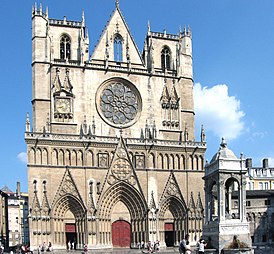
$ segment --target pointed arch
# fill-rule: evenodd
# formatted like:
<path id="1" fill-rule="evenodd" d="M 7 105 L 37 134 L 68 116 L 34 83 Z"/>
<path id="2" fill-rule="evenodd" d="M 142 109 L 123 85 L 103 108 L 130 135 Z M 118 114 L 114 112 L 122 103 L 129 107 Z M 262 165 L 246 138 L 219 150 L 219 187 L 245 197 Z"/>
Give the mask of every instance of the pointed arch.
<path id="1" fill-rule="evenodd" d="M 171 51 L 169 47 L 165 45 L 162 49 L 161 52 L 161 68 L 164 70 L 171 70 Z"/>
<path id="2" fill-rule="evenodd" d="M 71 166 L 71 154 L 70 150 L 67 149 L 65 152 L 65 165 L 67 166 Z"/>
<path id="3" fill-rule="evenodd" d="M 168 154 L 165 154 L 164 157 L 164 162 L 163 169 L 169 169 L 170 167 L 170 163 L 169 165 L 170 161 L 169 163 L 169 158 Z"/>
<path id="4" fill-rule="evenodd" d="M 52 154 L 52 165 L 58 165 L 58 151 L 55 149 L 53 149 Z"/>
<path id="5" fill-rule="evenodd" d="M 177 154 L 176 153 L 175 160 L 175 167 L 176 169 L 180 169 L 180 165 L 181 167 L 180 162 L 180 156 Z"/>
<path id="6" fill-rule="evenodd" d="M 29 163 L 31 164 L 35 164 L 35 150 L 36 149 L 32 148 L 30 149 L 29 150 Z"/>
<path id="7" fill-rule="evenodd" d="M 60 59 L 66 59 L 70 60 L 71 58 L 71 39 L 67 34 L 63 34 L 60 39 Z"/>
<path id="8" fill-rule="evenodd" d="M 87 166 L 94 166 L 94 155 L 92 151 L 90 149 L 87 153 Z"/>
<path id="9" fill-rule="evenodd" d="M 76 150 L 73 150 L 71 153 L 71 165 L 73 166 L 77 166 L 77 154 Z"/>
<path id="10" fill-rule="evenodd" d="M 170 157 L 169 169 L 175 169 L 175 159 L 173 154 L 171 154 Z"/>
<path id="11" fill-rule="evenodd" d="M 113 43 L 114 49 L 114 61 L 118 62 L 122 62 L 123 60 L 123 39 L 121 35 L 117 33 L 118 34 L 115 34 Z"/>
<path id="12" fill-rule="evenodd" d="M 202 155 L 200 155 L 199 158 L 199 162 L 200 170 L 204 170 L 204 159 Z"/>
<path id="13" fill-rule="evenodd" d="M 160 153 L 158 156 L 158 158 L 157 165 L 158 163 L 157 167 L 160 169 L 164 169 L 164 159 L 162 154 Z"/>
<path id="14" fill-rule="evenodd" d="M 36 151 L 36 164 L 37 164 L 41 165 L 42 163 L 42 152 L 40 148 L 37 148 Z"/>
<path id="15" fill-rule="evenodd" d="M 53 206 L 52 211 L 52 216 L 57 219 L 63 219 L 67 211 L 70 210 L 76 218 L 81 219 L 83 219 L 86 212 L 86 209 L 82 201 L 77 198 L 76 196 L 72 195 L 69 193 L 68 193 L 65 195 L 60 197 Z"/>
<path id="16" fill-rule="evenodd" d="M 144 198 L 133 186 L 126 182 L 122 181 L 121 181 L 109 188 L 100 199 L 100 200 L 97 206 L 101 208 L 98 212 L 98 216 L 102 218 L 110 218 L 111 212 L 111 210 L 115 204 L 119 201 L 121 201 L 125 204 L 129 211 L 131 216 L 131 219 L 141 218 L 146 215 L 147 206 L 146 202 Z"/>
<path id="17" fill-rule="evenodd" d="M 83 153 L 80 149 L 77 154 L 77 166 L 83 166 Z"/>
<path id="18" fill-rule="evenodd" d="M 96 207 L 100 208 L 97 212 L 98 224 L 99 222 L 98 228 L 101 228 L 100 233 L 101 237 L 100 244 L 106 239 L 104 243 L 111 244 L 108 236 L 111 235 L 111 217 L 112 211 L 116 204 L 120 202 L 126 207 L 129 213 L 131 225 L 132 225 L 131 229 L 132 241 L 131 245 L 134 246 L 139 242 L 144 239 L 145 233 L 145 228 L 144 226 L 146 222 L 147 212 L 148 209 L 146 201 L 142 193 L 141 193 L 134 188 L 131 184 L 124 181 L 120 181 L 113 185 L 104 192 L 103 196 L 101 196 L 98 202 Z"/>
<path id="19" fill-rule="evenodd" d="M 61 149 L 60 148 L 58 155 L 58 165 L 59 165 L 63 166 L 64 164 L 64 151 Z"/>
<path id="20" fill-rule="evenodd" d="M 149 156 L 149 163 L 148 167 L 151 168 L 153 168 L 154 170 L 155 166 L 155 157 L 154 153 L 150 153 Z"/>
<path id="21" fill-rule="evenodd" d="M 48 150 L 45 148 L 43 148 L 42 153 L 42 163 L 43 165 L 47 165 L 48 163 Z"/>

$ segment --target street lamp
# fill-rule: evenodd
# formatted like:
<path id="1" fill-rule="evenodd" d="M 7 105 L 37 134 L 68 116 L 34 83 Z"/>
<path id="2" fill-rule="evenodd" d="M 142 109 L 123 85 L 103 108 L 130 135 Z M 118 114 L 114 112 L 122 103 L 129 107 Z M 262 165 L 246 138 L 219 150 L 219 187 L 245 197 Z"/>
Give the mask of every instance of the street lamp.
<path id="1" fill-rule="evenodd" d="M 18 245 L 23 244 L 23 241 L 21 241 L 21 235 L 23 240 L 24 238 L 24 230 L 23 232 L 24 227 L 24 223 L 20 223 L 19 220 L 18 216 L 17 218 L 16 216 L 16 222 L 19 226 L 20 224 L 20 229 L 18 231 Z"/>

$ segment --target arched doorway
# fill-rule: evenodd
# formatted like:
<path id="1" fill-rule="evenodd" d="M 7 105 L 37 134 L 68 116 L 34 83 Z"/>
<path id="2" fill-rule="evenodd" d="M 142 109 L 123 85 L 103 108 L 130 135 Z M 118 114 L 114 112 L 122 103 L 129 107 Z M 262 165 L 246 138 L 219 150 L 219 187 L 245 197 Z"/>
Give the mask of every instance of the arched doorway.
<path id="1" fill-rule="evenodd" d="M 127 221 L 121 220 L 117 220 L 119 221 L 115 221 L 112 225 L 112 243 L 114 248 L 120 247 L 121 248 L 129 248 L 131 243 L 131 225 Z"/>
<path id="2" fill-rule="evenodd" d="M 145 230 L 147 225 L 146 224 L 147 206 L 144 198 L 142 194 L 135 189 L 132 185 L 126 182 L 121 181 L 107 189 L 102 197 L 98 206 L 99 208 L 98 213 L 98 227 L 104 229 L 104 231 L 100 231 L 101 235 L 100 244 L 103 244 L 115 247 L 133 247 L 137 246 L 137 243 L 142 241 L 142 240 L 146 241 L 148 236 L 146 234 Z M 128 239 L 123 243 L 115 240 L 116 236 L 119 235 L 122 228 L 126 231 L 124 236 Z M 117 224 L 114 222 L 118 221 Z M 113 237 L 108 237 L 110 235 Z"/>
<path id="3" fill-rule="evenodd" d="M 54 234 L 52 242 L 56 249 L 63 249 L 67 248 L 69 241 L 74 243 L 75 248 L 82 248 L 84 243 L 86 242 L 85 235 L 86 221 L 85 216 L 86 212 L 82 202 L 75 197 L 70 194 L 61 197 L 55 204 L 52 211 L 53 219 L 53 230 Z"/>
<path id="4" fill-rule="evenodd" d="M 187 210 L 184 202 L 176 197 L 171 196 L 165 199 L 161 205 L 161 208 L 159 212 L 159 227 L 163 229 L 160 233 L 160 240 L 168 247 L 174 246 L 179 244 L 184 235 L 186 231 Z"/>

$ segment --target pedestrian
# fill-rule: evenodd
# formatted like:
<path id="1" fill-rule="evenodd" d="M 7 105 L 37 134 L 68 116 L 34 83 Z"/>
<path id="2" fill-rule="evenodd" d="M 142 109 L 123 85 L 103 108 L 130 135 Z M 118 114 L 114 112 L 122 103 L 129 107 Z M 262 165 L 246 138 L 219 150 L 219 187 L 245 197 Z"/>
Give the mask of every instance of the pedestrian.
<path id="1" fill-rule="evenodd" d="M 145 245 L 144 241 L 142 239 L 141 244 L 141 249 L 144 249 Z"/>
<path id="2" fill-rule="evenodd" d="M 147 245 L 147 247 L 148 253 L 152 253 L 152 245 L 150 240 Z"/>
<path id="3" fill-rule="evenodd" d="M 203 240 L 205 239 L 199 239 L 201 240 L 197 243 L 198 247 L 198 253 L 200 254 L 204 254 L 204 249 L 206 245 L 205 241 Z"/>
<path id="4" fill-rule="evenodd" d="M 189 236 L 188 233 L 185 237 L 185 239 L 184 237 L 180 243 L 179 250 L 180 254 L 186 254 L 186 244 L 188 240 L 189 242 Z"/>
<path id="5" fill-rule="evenodd" d="M 71 243 L 71 250 L 74 250 L 75 248 L 75 244 L 73 240 Z"/>
<path id="6" fill-rule="evenodd" d="M 157 251 L 159 251 L 159 241 L 157 240 L 154 245 L 154 249 L 155 253 Z"/>
<path id="7" fill-rule="evenodd" d="M 84 253 L 87 254 L 88 252 L 88 248 L 87 244 L 84 244 Z"/>
<path id="8" fill-rule="evenodd" d="M 38 254 L 41 254 L 41 245 L 38 245 Z"/>
<path id="9" fill-rule="evenodd" d="M 186 240 L 185 253 L 187 254 L 191 254 L 191 252 L 190 241 L 188 240 Z"/>

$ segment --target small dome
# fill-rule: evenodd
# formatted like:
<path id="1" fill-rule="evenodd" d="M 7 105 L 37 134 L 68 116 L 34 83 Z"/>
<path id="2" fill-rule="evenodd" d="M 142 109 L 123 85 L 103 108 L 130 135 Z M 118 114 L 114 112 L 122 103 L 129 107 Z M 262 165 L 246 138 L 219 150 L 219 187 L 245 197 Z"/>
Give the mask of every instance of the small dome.
<path id="1" fill-rule="evenodd" d="M 237 159 L 237 158 L 233 152 L 229 149 L 228 148 L 224 138 L 222 138 L 222 143 L 221 141 L 220 147 L 218 151 L 212 158 L 210 162 L 211 163 L 212 163 L 218 160 L 219 159 Z"/>

